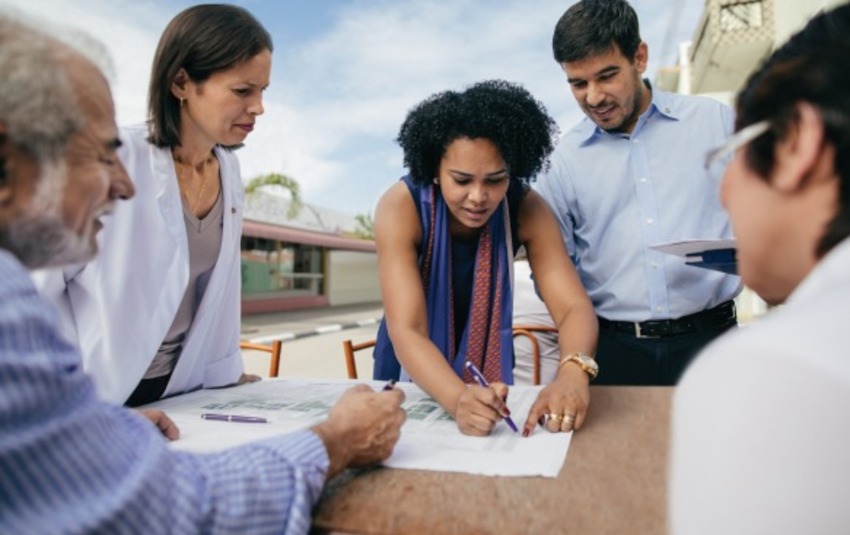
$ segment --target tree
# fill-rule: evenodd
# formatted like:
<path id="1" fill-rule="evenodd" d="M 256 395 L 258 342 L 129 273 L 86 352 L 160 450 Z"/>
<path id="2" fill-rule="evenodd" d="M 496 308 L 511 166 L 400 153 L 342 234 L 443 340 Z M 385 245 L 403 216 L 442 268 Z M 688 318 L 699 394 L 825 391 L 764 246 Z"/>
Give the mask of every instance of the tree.
<path id="1" fill-rule="evenodd" d="M 362 239 L 374 240 L 374 223 L 371 214 L 359 214 L 355 216 L 356 224 L 355 235 Z"/>
<path id="2" fill-rule="evenodd" d="M 290 198 L 289 208 L 286 215 L 288 219 L 293 219 L 298 215 L 302 207 L 302 203 L 300 193 L 300 187 L 296 180 L 286 175 L 278 173 L 272 173 L 270 174 L 257 176 L 250 180 L 245 186 L 245 194 L 250 195 L 260 188 L 268 186 L 279 186 L 289 192 Z"/>

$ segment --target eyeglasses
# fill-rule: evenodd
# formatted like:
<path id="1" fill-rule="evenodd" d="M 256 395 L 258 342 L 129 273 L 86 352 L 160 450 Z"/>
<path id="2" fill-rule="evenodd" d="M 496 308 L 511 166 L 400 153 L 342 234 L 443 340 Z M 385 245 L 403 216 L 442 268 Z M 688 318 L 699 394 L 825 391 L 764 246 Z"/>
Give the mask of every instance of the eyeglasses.
<path id="1" fill-rule="evenodd" d="M 707 170 L 726 156 L 759 137 L 770 129 L 770 121 L 764 120 L 752 124 L 742 129 L 733 135 L 720 147 L 711 150 L 706 153 L 704 165 Z"/>

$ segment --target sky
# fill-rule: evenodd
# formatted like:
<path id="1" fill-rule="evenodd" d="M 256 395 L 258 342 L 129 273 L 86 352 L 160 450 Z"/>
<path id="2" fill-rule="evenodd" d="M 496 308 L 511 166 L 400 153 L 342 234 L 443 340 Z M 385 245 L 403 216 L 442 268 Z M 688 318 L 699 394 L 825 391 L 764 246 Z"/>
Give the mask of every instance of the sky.
<path id="1" fill-rule="evenodd" d="M 264 100 L 265 112 L 239 154 L 244 180 L 266 173 L 285 173 L 300 183 L 302 200 L 313 205 L 352 214 L 371 214 L 381 193 L 405 173 L 401 150 L 394 140 L 408 110 L 432 94 L 446 90 L 460 90 L 482 80 L 500 78 L 523 85 L 543 103 L 564 132 L 583 117 L 569 90 L 564 73 L 552 58 L 551 37 L 556 21 L 573 1 L 553 0 L 241 0 L 232 2 L 249 10 L 272 33 L 274 47 L 271 83 Z M 171 18 L 194 2 L 179 0 L 0 0 L 0 5 L 8 5 L 49 21 L 81 28 L 103 42 L 111 52 L 116 69 L 113 90 L 119 124 L 133 124 L 145 120 L 148 80 L 153 54 L 160 35 Z M 647 75 L 652 80 L 658 67 L 677 63 L 678 42 L 692 39 L 704 6 L 704 0 L 632 0 L 641 22 L 641 36 L 649 44 L 650 60 Z"/>

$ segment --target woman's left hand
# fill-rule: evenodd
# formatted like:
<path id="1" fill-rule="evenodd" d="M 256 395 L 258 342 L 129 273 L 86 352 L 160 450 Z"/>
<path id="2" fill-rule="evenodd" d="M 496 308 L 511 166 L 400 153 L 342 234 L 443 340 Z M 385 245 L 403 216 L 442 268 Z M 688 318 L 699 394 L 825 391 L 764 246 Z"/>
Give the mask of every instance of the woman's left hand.
<path id="1" fill-rule="evenodd" d="M 247 374 L 243 373 L 240 377 L 236 384 L 236 386 L 259 381 L 262 379 L 261 376 L 253 374 Z"/>
<path id="2" fill-rule="evenodd" d="M 580 429 L 583 424 L 589 402 L 589 376 L 577 366 L 564 366 L 559 372 L 554 381 L 545 387 L 540 393 L 531 408 L 523 430 L 523 437 L 531 434 L 538 423 L 551 432 L 567 432 Z"/>

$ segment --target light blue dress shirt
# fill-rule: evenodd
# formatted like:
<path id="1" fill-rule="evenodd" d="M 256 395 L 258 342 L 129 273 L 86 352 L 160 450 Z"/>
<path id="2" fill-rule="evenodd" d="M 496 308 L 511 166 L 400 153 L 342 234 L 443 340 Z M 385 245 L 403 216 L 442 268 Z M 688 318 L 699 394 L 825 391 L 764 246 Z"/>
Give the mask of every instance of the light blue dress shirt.
<path id="1" fill-rule="evenodd" d="M 25 269 L 7 252 L 0 248 L 0 533 L 307 533 L 311 523 L 311 510 L 320 496 L 329 462 L 323 443 L 313 432 L 305 431 L 213 454 L 199 455 L 171 450 L 153 425 L 136 412 L 98 400 L 91 380 L 82 370 L 79 352 L 58 335 L 57 315 L 50 303 L 38 295 Z"/>
<path id="2" fill-rule="evenodd" d="M 638 322 L 653 319 L 673 319 L 713 307 L 734 297 L 740 291 L 740 278 L 685 264 L 682 258 L 648 249 L 652 245 L 688 239 L 716 239 L 732 237 L 730 221 L 719 200 L 720 172 L 711 173 L 705 169 L 705 152 L 722 144 L 733 131 L 733 112 L 728 107 L 708 98 L 680 95 L 653 90 L 651 104 L 639 118 L 631 134 L 605 132 L 586 118 L 564 135 L 553 153 L 550 171 L 538 177 L 536 188 L 550 204 L 559 220 L 566 245 L 598 315 L 611 320 Z"/>

